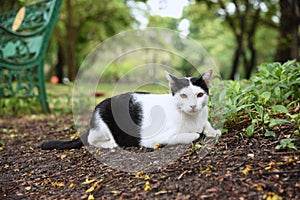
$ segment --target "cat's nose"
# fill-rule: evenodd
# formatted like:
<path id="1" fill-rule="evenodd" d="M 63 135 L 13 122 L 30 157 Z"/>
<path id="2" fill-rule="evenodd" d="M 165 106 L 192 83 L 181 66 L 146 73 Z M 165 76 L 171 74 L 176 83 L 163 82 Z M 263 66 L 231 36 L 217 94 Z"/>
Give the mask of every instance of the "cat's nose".
<path id="1" fill-rule="evenodd" d="M 190 105 L 191 108 L 194 109 L 196 108 L 196 105 Z"/>

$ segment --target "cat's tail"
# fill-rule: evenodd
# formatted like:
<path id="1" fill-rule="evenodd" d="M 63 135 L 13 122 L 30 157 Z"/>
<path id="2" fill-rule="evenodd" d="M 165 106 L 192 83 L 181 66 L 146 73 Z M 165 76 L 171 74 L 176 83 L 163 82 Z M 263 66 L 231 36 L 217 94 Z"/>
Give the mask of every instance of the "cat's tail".
<path id="1" fill-rule="evenodd" d="M 86 144 L 87 144 L 87 141 L 88 131 L 76 139 L 74 140 L 67 141 L 59 140 L 51 140 L 43 142 L 40 146 L 41 149 L 44 150 L 51 150 L 55 149 L 59 150 L 68 149 L 79 149 Z"/>

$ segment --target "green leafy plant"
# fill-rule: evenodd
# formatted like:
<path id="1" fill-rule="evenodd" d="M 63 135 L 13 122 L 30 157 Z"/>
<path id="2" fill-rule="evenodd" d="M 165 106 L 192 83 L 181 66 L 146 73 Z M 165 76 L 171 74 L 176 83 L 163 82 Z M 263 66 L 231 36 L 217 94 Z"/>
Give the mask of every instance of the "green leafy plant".
<path id="1" fill-rule="evenodd" d="M 0 116 L 7 118 L 32 114 L 40 114 L 42 110 L 39 100 L 35 97 L 29 98 L 24 98 L 18 96 L 7 98 L 0 98 Z M 66 85 L 55 85 L 51 84 L 51 85 L 47 84 L 47 90 L 48 100 L 52 114 L 68 114 L 72 113 L 71 97 L 71 93 L 72 85 L 70 84 Z"/>
<path id="2" fill-rule="evenodd" d="M 17 116 L 24 114 L 24 115 L 32 113 L 37 113 L 41 111 L 41 107 L 39 101 L 38 102 L 37 98 L 25 98 L 15 97 L 12 97 L 8 98 L 1 98 L 0 101 L 0 115 L 4 117 L 8 117 Z"/>
<path id="3" fill-rule="evenodd" d="M 226 126 L 229 127 L 240 126 L 244 128 L 247 135 L 251 137 L 256 133 L 260 133 L 267 137 L 275 137 L 276 135 L 273 129 L 283 124 L 291 124 L 298 128 L 295 133 L 299 132 L 299 113 L 290 114 L 290 110 L 300 105 L 300 92 L 299 88 L 300 84 L 300 65 L 294 61 L 290 61 L 283 64 L 277 63 L 266 63 L 259 66 L 258 71 L 249 81 L 229 81 L 225 82 L 225 87 L 222 95 L 225 96 L 225 107 L 223 110 L 226 120 Z M 295 140 L 299 140 L 299 138 L 295 138 Z"/>
<path id="4" fill-rule="evenodd" d="M 294 138 L 285 138 L 287 139 L 283 139 L 279 142 L 281 143 L 275 147 L 275 149 L 279 149 L 288 148 L 296 150 L 298 150 L 295 146 L 294 141 L 298 140 Z"/>

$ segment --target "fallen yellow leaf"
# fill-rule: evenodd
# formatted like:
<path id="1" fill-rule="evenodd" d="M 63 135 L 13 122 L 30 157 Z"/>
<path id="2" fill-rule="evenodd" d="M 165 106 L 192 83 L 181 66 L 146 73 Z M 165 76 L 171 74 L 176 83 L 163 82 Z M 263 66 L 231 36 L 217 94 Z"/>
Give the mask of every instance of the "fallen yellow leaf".
<path id="1" fill-rule="evenodd" d="M 69 188 L 71 188 L 75 187 L 75 184 L 73 183 L 72 182 L 69 186 Z"/>
<path id="2" fill-rule="evenodd" d="M 95 182 L 87 191 L 86 189 L 86 193 L 89 193 L 95 190 L 95 189 L 98 185 L 98 182 Z"/>
<path id="3" fill-rule="evenodd" d="M 60 182 L 51 182 L 52 186 L 55 187 L 61 187 L 65 186 L 64 183 Z"/>
<path id="4" fill-rule="evenodd" d="M 139 178 L 143 177 L 144 173 L 142 170 L 141 172 L 137 172 L 135 175 L 135 178 Z"/>
<path id="5" fill-rule="evenodd" d="M 49 178 L 47 178 L 43 180 L 42 185 L 43 186 L 44 185 L 48 185 L 46 184 L 51 183 L 51 179 Z"/>
<path id="6" fill-rule="evenodd" d="M 268 166 L 264 168 L 266 170 L 270 170 L 272 167 L 273 166 Z"/>
<path id="7" fill-rule="evenodd" d="M 58 188 L 59 187 L 61 187 L 65 186 L 64 183 L 57 183 Z"/>
<path id="8" fill-rule="evenodd" d="M 263 188 L 261 184 L 254 184 L 253 187 L 258 191 L 263 191 Z"/>
<path id="9" fill-rule="evenodd" d="M 121 194 L 120 193 L 120 192 L 116 190 L 111 191 L 111 193 L 115 195 Z"/>
<path id="10" fill-rule="evenodd" d="M 264 168 L 265 170 L 269 170 L 273 167 L 280 166 L 284 164 L 283 162 L 276 162 L 272 161 L 268 164 L 269 165 Z"/>
<path id="11" fill-rule="evenodd" d="M 24 187 L 26 188 L 24 189 L 28 191 L 32 189 L 31 188 L 30 186 L 26 186 L 28 187 Z"/>
<path id="12" fill-rule="evenodd" d="M 87 193 L 91 192 L 95 190 L 95 186 L 94 185 L 92 186 L 87 190 L 86 189 L 86 193 Z"/>
<path id="13" fill-rule="evenodd" d="M 90 180 L 86 179 L 82 184 L 88 184 L 92 183 L 96 181 L 96 179 L 92 179 Z"/>
<path id="14" fill-rule="evenodd" d="M 157 149 L 161 148 L 162 145 L 160 144 L 156 144 L 153 148 L 154 150 L 158 150 Z"/>
<path id="15" fill-rule="evenodd" d="M 145 184 L 144 190 L 147 191 L 151 190 L 150 182 L 148 181 L 146 181 Z"/>
<path id="16" fill-rule="evenodd" d="M 146 174 L 144 177 L 144 180 L 149 180 L 150 179 L 149 175 Z"/>
<path id="17" fill-rule="evenodd" d="M 295 161 L 294 160 L 292 157 L 289 157 L 287 161 L 287 163 L 291 163 Z"/>
<path id="18" fill-rule="evenodd" d="M 212 170 L 216 170 L 216 168 L 215 168 L 211 165 L 208 166 L 204 169 L 200 167 L 200 172 L 204 172 L 203 173 L 207 172 L 211 172 Z"/>
<path id="19" fill-rule="evenodd" d="M 284 164 L 283 162 L 276 162 L 276 165 L 279 166 L 280 166 Z"/>
<path id="20" fill-rule="evenodd" d="M 252 170 L 253 169 L 252 166 L 248 165 L 246 165 L 246 168 L 241 172 L 245 175 L 248 175 L 248 172 Z"/>
<path id="21" fill-rule="evenodd" d="M 282 200 L 283 198 L 277 194 L 273 192 L 267 192 L 263 197 L 264 199 L 269 200 Z"/>
<path id="22" fill-rule="evenodd" d="M 79 132 L 74 133 L 76 134 L 71 135 L 70 139 L 73 140 L 77 139 L 79 136 Z"/>
<path id="23" fill-rule="evenodd" d="M 94 200 L 95 199 L 93 195 L 94 194 L 90 194 L 88 197 L 88 200 Z"/>

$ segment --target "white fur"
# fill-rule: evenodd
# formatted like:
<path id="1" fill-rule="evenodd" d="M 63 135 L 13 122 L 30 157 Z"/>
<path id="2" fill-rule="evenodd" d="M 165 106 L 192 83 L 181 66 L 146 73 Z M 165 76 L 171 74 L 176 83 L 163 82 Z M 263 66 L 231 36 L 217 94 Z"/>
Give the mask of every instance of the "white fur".
<path id="1" fill-rule="evenodd" d="M 113 137 L 108 127 L 98 114 L 99 112 L 95 112 L 96 113 L 96 119 L 98 123 L 97 126 L 98 124 L 97 128 L 89 130 L 88 141 L 89 144 L 96 147 L 105 148 L 113 148 L 118 147 L 118 146 Z"/>
<path id="2" fill-rule="evenodd" d="M 199 133 L 204 132 L 206 136 L 214 137 L 222 133 L 218 130 L 213 129 L 208 121 L 208 110 L 207 106 L 208 96 L 204 94 L 202 98 L 197 98 L 195 94 L 200 92 L 204 92 L 201 88 L 190 85 L 190 87 L 183 89 L 174 96 L 170 95 L 138 95 L 136 100 L 143 103 L 144 112 L 148 114 L 144 115 L 142 130 L 141 135 L 142 136 L 141 145 L 150 148 L 158 144 L 188 144 L 199 138 Z M 149 114 L 154 106 L 159 106 L 164 114 L 157 112 L 157 115 L 151 116 Z M 187 94 L 188 98 L 184 99 L 180 97 L 181 92 Z M 149 130 L 149 124 L 156 124 L 160 127 L 151 127 Z M 196 105 L 195 109 L 191 109 L 190 105 Z M 155 123 L 152 121 L 159 122 L 161 123 Z"/>

